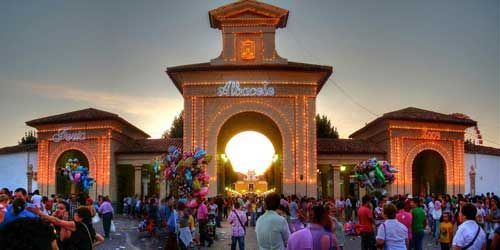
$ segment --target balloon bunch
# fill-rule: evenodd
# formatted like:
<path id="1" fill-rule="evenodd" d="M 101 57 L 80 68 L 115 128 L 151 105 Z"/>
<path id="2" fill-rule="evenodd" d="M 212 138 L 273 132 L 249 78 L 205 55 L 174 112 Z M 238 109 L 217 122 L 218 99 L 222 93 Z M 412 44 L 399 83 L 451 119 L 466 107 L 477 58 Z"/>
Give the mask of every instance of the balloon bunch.
<path id="1" fill-rule="evenodd" d="M 94 179 L 93 178 L 88 176 L 89 173 L 88 168 L 81 165 L 80 164 L 79 160 L 75 158 L 76 159 L 70 159 L 66 162 L 65 167 L 61 169 L 61 171 L 63 175 L 68 177 L 70 181 L 76 184 L 81 184 L 84 192 L 88 192 L 90 188 L 93 184 L 94 183 Z"/>
<path id="2" fill-rule="evenodd" d="M 378 192 L 384 195 L 388 192 L 384 189 L 388 183 L 389 184 L 393 183 L 395 179 L 394 173 L 399 171 L 393 167 L 386 161 L 378 161 L 374 158 L 362 162 L 355 167 L 355 175 L 358 180 L 360 187 L 366 187 L 369 193 Z"/>
<path id="3" fill-rule="evenodd" d="M 176 146 L 169 146 L 167 154 L 155 159 L 153 163 L 153 171 L 159 171 L 162 169 L 166 180 L 170 182 L 172 192 L 182 198 L 191 197 L 205 197 L 208 193 L 208 186 L 210 178 L 207 172 L 206 166 L 211 159 L 211 156 L 206 154 L 205 150 L 201 148 L 196 148 L 195 152 L 186 152 L 182 153 Z"/>

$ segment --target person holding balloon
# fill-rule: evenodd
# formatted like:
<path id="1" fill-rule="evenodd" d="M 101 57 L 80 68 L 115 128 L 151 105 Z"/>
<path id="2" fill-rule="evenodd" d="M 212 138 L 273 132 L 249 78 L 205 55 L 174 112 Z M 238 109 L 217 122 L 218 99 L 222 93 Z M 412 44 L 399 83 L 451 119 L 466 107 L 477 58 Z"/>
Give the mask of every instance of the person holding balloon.
<path id="1" fill-rule="evenodd" d="M 201 247 L 205 246 L 205 241 L 208 241 L 208 247 L 210 247 L 213 243 L 213 239 L 210 238 L 208 234 L 207 228 L 208 218 L 208 209 L 204 201 L 204 198 L 198 198 L 198 201 L 199 205 L 197 211 L 197 218 L 199 225 L 200 241 L 200 245 Z"/>

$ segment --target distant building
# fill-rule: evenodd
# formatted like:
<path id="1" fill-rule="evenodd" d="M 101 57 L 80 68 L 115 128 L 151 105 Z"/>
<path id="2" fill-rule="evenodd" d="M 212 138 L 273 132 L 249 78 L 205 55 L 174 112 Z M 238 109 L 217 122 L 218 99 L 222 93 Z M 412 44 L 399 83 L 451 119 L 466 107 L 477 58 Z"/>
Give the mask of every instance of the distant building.
<path id="1" fill-rule="evenodd" d="M 237 181 L 234 185 L 235 185 L 235 191 L 236 191 L 241 194 L 253 193 L 258 195 L 268 191 L 268 185 L 267 181 L 260 179 L 255 175 L 255 171 L 248 171 L 247 177 L 242 180 Z"/>
<path id="2" fill-rule="evenodd" d="M 26 188 L 30 193 L 38 188 L 36 177 L 38 163 L 37 144 L 30 144 L 28 145 L 22 145 L 0 148 L 0 174 L 0 187 L 5 187 L 12 191 L 20 187 Z"/>

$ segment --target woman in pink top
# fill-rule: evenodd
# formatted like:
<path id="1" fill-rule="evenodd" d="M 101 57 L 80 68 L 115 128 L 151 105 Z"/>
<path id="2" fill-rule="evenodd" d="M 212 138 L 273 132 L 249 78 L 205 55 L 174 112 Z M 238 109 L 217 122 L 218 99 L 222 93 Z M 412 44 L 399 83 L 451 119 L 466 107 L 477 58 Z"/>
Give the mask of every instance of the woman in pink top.
<path id="1" fill-rule="evenodd" d="M 401 200 L 395 203 L 398 210 L 396 217 L 397 220 L 404 225 L 405 225 L 408 230 L 408 240 L 411 241 L 412 239 L 412 214 L 409 212 L 405 211 L 405 203 Z"/>

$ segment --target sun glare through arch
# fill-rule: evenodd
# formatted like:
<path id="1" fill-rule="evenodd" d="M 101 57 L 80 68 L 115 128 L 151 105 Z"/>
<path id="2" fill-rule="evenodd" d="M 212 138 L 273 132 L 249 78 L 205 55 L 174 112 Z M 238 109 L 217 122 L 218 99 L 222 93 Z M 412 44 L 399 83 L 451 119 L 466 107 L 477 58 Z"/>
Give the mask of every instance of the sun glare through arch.
<path id="1" fill-rule="evenodd" d="M 269 138 L 259 132 L 251 131 L 246 131 L 239 133 L 232 137 L 227 144 L 225 149 L 225 153 L 230 161 L 234 171 L 245 174 L 247 174 L 249 170 L 253 170 L 257 176 L 263 174 L 273 162 L 273 158 L 275 154 L 275 150 L 273 145 Z"/>

